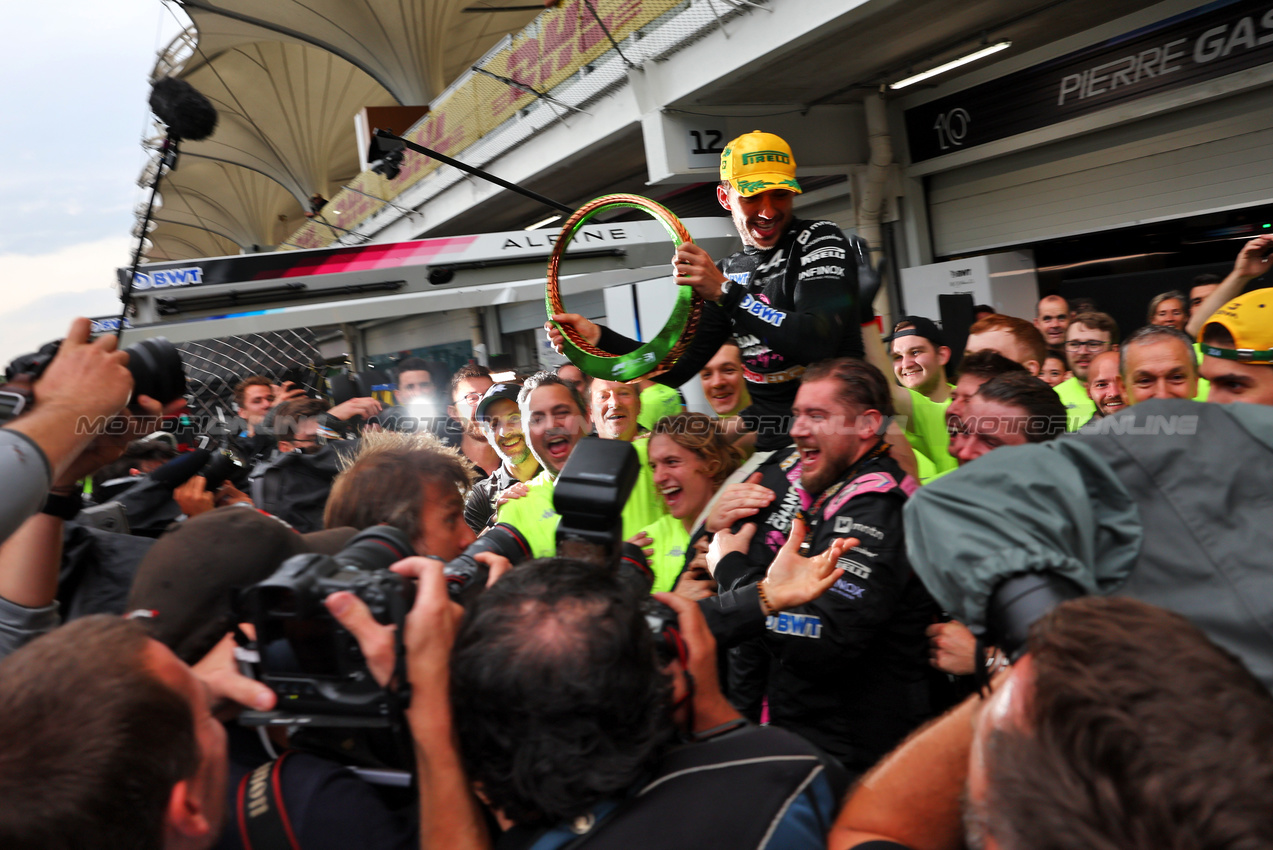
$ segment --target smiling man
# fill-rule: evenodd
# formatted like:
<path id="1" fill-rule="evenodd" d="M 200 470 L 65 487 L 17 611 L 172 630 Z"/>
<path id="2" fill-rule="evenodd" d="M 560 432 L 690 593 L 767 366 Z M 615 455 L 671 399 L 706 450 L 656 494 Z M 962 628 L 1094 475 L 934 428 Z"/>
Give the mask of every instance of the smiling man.
<path id="1" fill-rule="evenodd" d="M 1120 349 L 1120 369 L 1128 403 L 1133 404 L 1155 398 L 1173 398 L 1192 399 L 1198 394 L 1198 376 L 1191 339 L 1172 325 L 1148 325 L 1133 332 Z"/>
<path id="2" fill-rule="evenodd" d="M 522 429 L 520 409 L 517 400 L 522 385 L 514 383 L 499 383 L 491 386 L 474 406 L 474 417 L 500 461 L 499 467 L 487 477 L 474 484 L 466 499 L 464 513 L 465 521 L 476 533 L 480 533 L 489 523 L 503 494 L 515 484 L 529 481 L 540 471 L 539 463 L 532 454 Z"/>
<path id="3" fill-rule="evenodd" d="M 951 356 L 951 350 L 945 343 L 941 330 L 929 319 L 917 316 L 906 316 L 896 327 L 890 341 L 891 354 L 894 372 L 899 384 L 923 395 L 933 402 L 942 403 L 950 399 L 952 389 L 947 377 L 946 368 Z"/>
<path id="4" fill-rule="evenodd" d="M 1119 334 L 1117 323 L 1109 315 L 1101 312 L 1082 312 L 1073 318 L 1065 332 L 1065 350 L 1071 366 L 1072 377 L 1058 384 L 1055 389 L 1069 412 L 1069 430 L 1075 430 L 1097 413 L 1088 390 L 1090 364 L 1100 353 L 1118 350 Z"/>
<path id="5" fill-rule="evenodd" d="M 521 424 L 532 454 L 542 467 L 542 471 L 527 482 L 525 494 L 503 502 L 497 509 L 496 521 L 509 523 L 520 532 L 530 545 L 534 557 L 550 557 L 556 553 L 556 529 L 560 518 L 555 509 L 553 499 L 555 481 L 577 444 L 591 430 L 592 422 L 584 400 L 573 386 L 552 372 L 542 371 L 527 378 L 518 394 Z M 660 517 L 666 510 L 652 483 L 645 450 L 646 439 L 636 439 L 634 443 L 641 461 L 641 472 L 622 513 L 624 538 L 628 538 Z M 619 431 L 627 430 L 616 419 L 613 426 Z M 635 411 L 632 418 L 635 431 Z M 594 388 L 601 382 L 593 381 Z"/>
<path id="6" fill-rule="evenodd" d="M 591 415 L 599 436 L 605 439 L 615 439 L 631 442 L 636 438 L 641 429 L 638 421 L 641 409 L 640 392 L 635 385 L 595 378 L 590 384 L 591 406 Z"/>
<path id="7" fill-rule="evenodd" d="M 1096 408 L 1096 417 L 1108 416 L 1124 408 L 1127 402 L 1120 372 L 1120 358 L 1117 352 L 1109 351 L 1098 355 L 1090 362 L 1089 371 L 1088 393 Z"/>
<path id="8" fill-rule="evenodd" d="M 751 403 L 744 376 L 741 349 L 735 341 L 731 339 L 725 342 L 699 373 L 703 393 L 717 418 L 726 419 L 737 415 Z"/>
<path id="9" fill-rule="evenodd" d="M 738 342 L 752 403 L 743 418 L 757 434 L 757 450 L 773 450 L 789 445 L 790 410 L 804 369 L 812 362 L 836 356 L 862 357 L 856 253 L 838 225 L 829 221 L 801 221 L 793 213 L 795 198 L 802 190 L 796 179 L 796 161 L 789 145 L 777 135 L 756 131 L 735 138 L 722 151 L 717 201 L 729 212 L 745 248 L 716 264 L 700 246 L 688 241 L 678 246 L 673 264 L 678 283 L 691 287 L 704 301 L 699 325 L 688 348 L 674 368 L 654 380 L 669 386 L 680 386 L 703 368 L 732 335 Z M 586 340 L 608 352 L 628 353 L 640 344 L 575 314 L 557 314 L 552 321 L 572 325 Z M 549 323 L 548 334 L 560 351 L 561 333 Z"/>
<path id="10" fill-rule="evenodd" d="M 925 629 L 938 609 L 911 570 L 903 545 L 902 507 L 918 483 L 899 468 L 882 437 L 885 419 L 893 413 L 889 384 L 883 373 L 869 364 L 846 358 L 811 365 L 796 397 L 791 433 L 796 449 L 775 455 L 760 468 L 761 486 L 774 491 L 772 502 L 756 514 L 754 534 L 718 532 L 712 549 L 721 556 L 714 568 L 721 587 L 738 587 L 763 574 L 790 533 L 797 510 L 806 517 L 808 556 L 824 553 L 836 539 L 854 537 L 861 543 L 837 562 L 847 573 L 811 603 L 769 617 L 764 642 L 776 662 L 770 669 L 767 693 L 771 724 L 795 731 L 841 761 L 852 774 L 862 772 L 938 707 L 927 702 L 934 672 L 928 665 Z M 745 571 L 730 552 L 745 552 Z"/>

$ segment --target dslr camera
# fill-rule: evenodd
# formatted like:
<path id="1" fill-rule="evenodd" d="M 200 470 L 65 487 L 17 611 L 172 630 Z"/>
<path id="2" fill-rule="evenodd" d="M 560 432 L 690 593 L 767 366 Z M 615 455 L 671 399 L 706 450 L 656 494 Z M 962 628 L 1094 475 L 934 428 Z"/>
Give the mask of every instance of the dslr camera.
<path id="1" fill-rule="evenodd" d="M 654 578 L 643 552 L 635 545 L 623 542 L 621 513 L 639 474 L 639 459 L 634 449 L 626 442 L 589 437 L 581 440 L 557 477 L 554 487 L 554 508 L 560 516 L 556 537 L 556 555 L 614 568 L 630 582 L 634 592 L 648 594 Z M 493 552 L 507 558 L 514 567 L 532 556 L 530 545 L 516 527 L 498 522 L 444 568 L 450 598 L 466 606 L 486 587 L 489 571 L 487 566 L 473 557 L 482 552 Z"/>
<path id="2" fill-rule="evenodd" d="M 395 640 L 401 642 L 407 616 L 417 595 L 414 582 L 387 569 L 395 562 L 415 554 L 405 533 L 389 526 L 373 526 L 357 534 L 337 555 L 301 554 L 285 560 L 272 576 L 239 594 L 235 608 L 240 622 L 251 622 L 255 629 L 254 641 L 240 634 L 240 658 L 248 675 L 272 688 L 278 696 L 278 710 L 243 714 L 240 720 L 251 725 L 275 724 L 352 727 L 387 727 L 395 725 L 395 698 L 375 681 L 353 636 L 336 622 L 322 603 L 329 594 L 345 590 L 361 598 L 381 624 L 396 626 Z"/>
<path id="3" fill-rule="evenodd" d="M 161 337 L 144 340 L 125 349 L 129 356 L 127 367 L 134 380 L 134 393 L 130 403 L 139 395 L 148 395 L 164 405 L 184 396 L 187 390 L 186 381 L 180 354 L 172 343 Z M 59 351 L 61 340 L 45 344 L 36 352 L 17 357 L 6 367 L 4 384 L 0 386 L 0 424 L 6 423 L 32 407 L 35 401 L 33 386 Z"/>

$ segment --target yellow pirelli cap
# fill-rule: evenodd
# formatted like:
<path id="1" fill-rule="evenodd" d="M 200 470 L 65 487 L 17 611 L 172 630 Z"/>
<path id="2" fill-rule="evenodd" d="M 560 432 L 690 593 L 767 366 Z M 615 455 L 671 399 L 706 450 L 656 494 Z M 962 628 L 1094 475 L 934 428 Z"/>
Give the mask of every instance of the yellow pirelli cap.
<path id="1" fill-rule="evenodd" d="M 741 196 L 748 197 L 769 190 L 782 189 L 798 193 L 803 192 L 795 178 L 796 163 L 790 147 L 782 138 L 776 135 L 759 131 L 754 131 L 735 138 L 725 147 L 721 155 L 720 179 L 729 182 Z"/>
<path id="2" fill-rule="evenodd" d="M 1201 350 L 1205 355 L 1243 362 L 1273 364 L 1273 288 L 1265 288 L 1246 293 L 1222 306 L 1205 323 L 1202 336 L 1205 340 L 1212 325 L 1217 325 L 1224 328 L 1233 338 L 1233 347 L 1202 343 Z"/>

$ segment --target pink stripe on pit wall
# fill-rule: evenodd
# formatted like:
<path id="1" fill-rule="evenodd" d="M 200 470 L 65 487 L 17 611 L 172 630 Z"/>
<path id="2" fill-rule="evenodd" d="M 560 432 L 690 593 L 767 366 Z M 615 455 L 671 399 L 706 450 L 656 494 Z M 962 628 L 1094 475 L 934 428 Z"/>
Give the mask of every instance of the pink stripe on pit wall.
<path id="1" fill-rule="evenodd" d="M 379 269 L 424 264 L 439 255 L 463 251 L 479 237 L 475 235 L 455 237 L 448 237 L 410 242 L 370 245 L 338 252 L 314 262 L 303 263 L 287 271 L 280 277 L 293 277 Z"/>

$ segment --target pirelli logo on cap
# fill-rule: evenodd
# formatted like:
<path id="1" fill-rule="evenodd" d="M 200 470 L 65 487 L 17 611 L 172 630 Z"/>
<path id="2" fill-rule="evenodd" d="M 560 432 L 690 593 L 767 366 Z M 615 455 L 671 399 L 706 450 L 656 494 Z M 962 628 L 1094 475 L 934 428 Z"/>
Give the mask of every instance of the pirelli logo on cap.
<path id="1" fill-rule="evenodd" d="M 791 160 L 790 155 L 781 151 L 767 150 L 742 153 L 741 164 L 745 166 L 758 163 L 767 162 L 773 162 L 785 164 L 789 164 Z"/>

